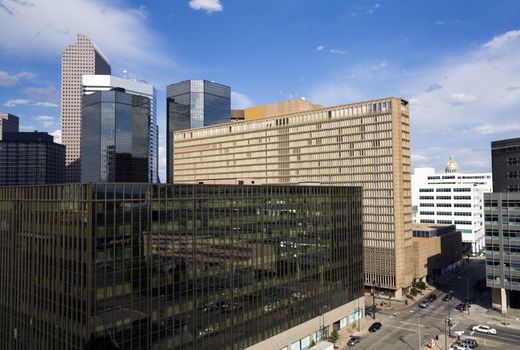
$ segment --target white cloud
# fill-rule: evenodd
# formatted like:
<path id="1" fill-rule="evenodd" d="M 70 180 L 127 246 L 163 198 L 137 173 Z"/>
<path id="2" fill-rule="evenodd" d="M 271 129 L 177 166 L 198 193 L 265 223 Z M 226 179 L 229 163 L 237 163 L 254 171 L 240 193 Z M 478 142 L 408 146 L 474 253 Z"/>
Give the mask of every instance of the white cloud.
<path id="1" fill-rule="evenodd" d="M 464 148 L 469 150 L 461 155 L 461 160 L 465 165 L 462 169 L 466 171 L 489 171 L 490 165 L 489 160 L 491 136 L 495 139 L 518 137 L 518 112 L 520 104 L 520 31 L 512 31 L 496 37 L 459 55 L 437 58 L 430 65 L 417 68 L 399 67 L 392 61 L 393 69 L 380 69 L 375 71 L 370 68 L 378 64 L 367 63 L 333 72 L 328 76 L 310 92 L 306 92 L 312 101 L 325 105 L 334 105 L 387 96 L 400 96 L 411 102 L 411 127 L 412 149 L 414 153 L 427 157 L 429 164 L 421 164 L 444 169 L 446 158 Z M 432 149 L 431 145 L 437 145 L 438 149 Z"/>
<path id="2" fill-rule="evenodd" d="M 333 48 L 328 51 L 332 54 L 345 54 L 346 52 L 345 50 Z"/>
<path id="3" fill-rule="evenodd" d="M 31 125 L 20 125 L 20 130 L 23 131 L 34 131 L 37 129 L 33 126 L 35 125 L 29 124 Z"/>
<path id="4" fill-rule="evenodd" d="M 420 154 L 414 153 L 412 153 L 411 156 L 411 160 L 415 162 L 425 161 L 428 160 L 428 157 L 425 156 Z"/>
<path id="5" fill-rule="evenodd" d="M 455 93 L 451 94 L 451 102 L 453 105 L 457 105 L 471 103 L 477 101 L 476 97 L 472 95 L 463 93 Z"/>
<path id="6" fill-rule="evenodd" d="M 54 123 L 54 117 L 45 115 L 40 115 L 35 118 L 35 119 L 42 123 L 43 126 L 47 128 L 48 127 L 52 126 Z"/>
<path id="7" fill-rule="evenodd" d="M 18 105 L 22 105 L 29 104 L 30 101 L 26 99 L 13 99 L 11 100 L 7 100 L 4 104 L 4 106 L 9 107 L 15 107 Z"/>
<path id="8" fill-rule="evenodd" d="M 213 12 L 221 12 L 223 9 L 223 7 L 219 0 L 190 0 L 189 2 L 189 6 L 194 9 L 197 10 L 203 10 L 210 14 Z"/>
<path id="9" fill-rule="evenodd" d="M 520 37 L 520 30 L 512 30 L 514 31 L 509 31 L 501 35 L 496 36 L 490 41 L 486 43 L 483 47 L 487 48 L 494 51 L 502 49 L 506 47 L 512 43 L 512 42 L 517 41 Z"/>
<path id="10" fill-rule="evenodd" d="M 165 48 L 161 46 L 161 36 L 157 33 L 150 31 L 146 25 L 145 15 L 146 11 L 142 7 L 136 8 L 124 8 L 121 1 L 110 2 L 98 0 L 31 0 L 30 7 L 26 1 L 9 1 L 9 11 L 0 8 L 0 49 L 10 55 L 47 57 L 54 60 L 70 44 L 74 43 L 76 39 L 76 33 L 85 33 L 109 58 L 113 68 L 113 63 L 125 64 L 128 68 L 154 72 L 155 67 L 160 66 L 164 69 L 170 68 L 174 66 L 173 62 L 163 53 Z M 150 80 L 154 78 L 147 74 L 136 72 Z"/>
<path id="11" fill-rule="evenodd" d="M 59 105 L 51 102 L 35 102 L 34 105 L 36 106 L 47 107 L 51 107 L 55 108 L 59 107 Z"/>
<path id="12" fill-rule="evenodd" d="M 242 109 L 250 107 L 254 105 L 254 103 L 249 97 L 244 94 L 233 91 L 231 93 L 231 100 L 232 108 L 235 109 Z"/>
<path id="13" fill-rule="evenodd" d="M 507 132 L 520 132 L 520 123 L 505 124 L 499 123 L 501 124 L 491 124 L 487 123 L 482 125 L 477 126 L 470 129 L 469 132 L 476 133 L 484 135 L 500 133 Z"/>
<path id="14" fill-rule="evenodd" d="M 317 45 L 316 51 L 321 51 L 326 47 L 323 45 L 319 45 L 318 47 Z"/>
<path id="15" fill-rule="evenodd" d="M 12 86 L 16 85 L 20 83 L 22 78 L 29 79 L 33 79 L 36 75 L 32 73 L 26 71 L 22 71 L 16 74 L 11 74 L 5 71 L 0 70 L 0 86 Z"/>
<path id="16" fill-rule="evenodd" d="M 438 20 L 434 23 L 437 25 L 441 25 L 439 26 L 445 25 L 445 22 L 440 20 Z"/>
<path id="17" fill-rule="evenodd" d="M 56 143 L 60 143 L 61 145 L 61 140 L 62 136 L 61 129 L 58 129 L 54 131 L 49 133 L 50 135 L 54 137 L 54 142 Z"/>

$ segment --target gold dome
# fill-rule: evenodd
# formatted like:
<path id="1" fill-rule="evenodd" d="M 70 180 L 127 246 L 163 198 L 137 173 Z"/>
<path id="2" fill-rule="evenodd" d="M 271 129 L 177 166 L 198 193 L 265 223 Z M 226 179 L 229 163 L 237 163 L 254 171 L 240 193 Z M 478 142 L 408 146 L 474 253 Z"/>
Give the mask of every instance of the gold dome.
<path id="1" fill-rule="evenodd" d="M 453 156 L 450 156 L 450 158 L 448 162 L 447 163 L 445 170 L 446 173 L 454 173 L 458 171 L 458 165 L 456 161 L 454 159 L 453 161 Z"/>

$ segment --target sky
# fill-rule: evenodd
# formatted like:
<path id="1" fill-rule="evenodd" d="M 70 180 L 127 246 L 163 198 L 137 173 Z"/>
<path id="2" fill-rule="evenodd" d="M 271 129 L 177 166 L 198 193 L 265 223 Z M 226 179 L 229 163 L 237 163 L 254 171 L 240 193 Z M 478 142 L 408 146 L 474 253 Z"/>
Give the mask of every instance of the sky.
<path id="1" fill-rule="evenodd" d="M 231 86 L 233 109 L 303 97 L 313 102 L 328 106 L 390 96 L 403 97 L 411 102 L 412 167 L 433 167 L 442 172 L 451 154 L 458 163 L 460 172 L 490 172 L 490 141 L 520 136 L 520 0 L 175 0 L 153 1 L 116 0 L 0 0 L 0 111 L 19 115 L 22 131 L 47 131 L 60 140 L 60 92 L 61 54 L 66 46 L 75 41 L 76 33 L 84 33 L 109 57 L 113 75 L 121 75 L 124 68 L 136 77 L 154 84 L 158 92 L 158 120 L 160 131 L 160 174 L 164 182 L 166 112 L 165 85 L 188 79 L 207 79 Z"/>

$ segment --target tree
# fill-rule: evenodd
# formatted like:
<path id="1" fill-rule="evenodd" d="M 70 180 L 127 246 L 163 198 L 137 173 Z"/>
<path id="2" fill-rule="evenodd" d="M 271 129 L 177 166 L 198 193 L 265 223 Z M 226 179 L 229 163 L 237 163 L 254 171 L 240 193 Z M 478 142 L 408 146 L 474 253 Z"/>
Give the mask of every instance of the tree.
<path id="1" fill-rule="evenodd" d="M 330 339 L 333 343 L 334 344 L 338 341 L 339 337 L 339 334 L 337 330 L 335 329 L 334 329 L 331 334 Z"/>
<path id="2" fill-rule="evenodd" d="M 415 286 L 411 288 L 410 293 L 414 298 L 417 294 L 418 292 L 418 290 Z"/>
<path id="3" fill-rule="evenodd" d="M 315 343 L 314 339 L 312 339 L 309 346 L 311 348 L 316 345 L 316 341 Z"/>

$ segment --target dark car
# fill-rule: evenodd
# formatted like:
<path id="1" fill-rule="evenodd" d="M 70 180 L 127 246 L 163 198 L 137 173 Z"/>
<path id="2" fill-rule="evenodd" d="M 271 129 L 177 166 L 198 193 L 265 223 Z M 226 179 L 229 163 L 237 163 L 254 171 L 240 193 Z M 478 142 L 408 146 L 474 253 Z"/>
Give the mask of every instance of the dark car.
<path id="1" fill-rule="evenodd" d="M 469 306 L 468 304 L 464 303 L 459 303 L 456 307 L 456 309 L 462 312 L 462 311 L 466 311 Z"/>
<path id="2" fill-rule="evenodd" d="M 430 294 L 426 299 L 427 301 L 431 303 L 431 302 L 435 301 L 437 297 L 436 294 Z"/>
<path id="3" fill-rule="evenodd" d="M 447 294 L 441 299 L 444 301 L 451 301 L 452 297 L 453 297 L 452 294 Z"/>
<path id="4" fill-rule="evenodd" d="M 380 328 L 381 330 L 382 324 L 379 322 L 375 322 L 368 328 L 369 332 L 377 332 Z"/>
<path id="5" fill-rule="evenodd" d="M 475 349 L 473 348 L 478 347 L 478 344 L 476 340 L 472 339 L 465 339 L 461 341 L 460 342 L 460 343 L 468 346 L 472 349 Z"/>
<path id="6" fill-rule="evenodd" d="M 350 339 L 347 344 L 349 346 L 354 346 L 359 343 L 360 343 L 361 338 L 358 336 L 351 336 Z"/>

